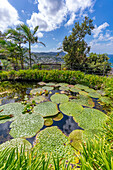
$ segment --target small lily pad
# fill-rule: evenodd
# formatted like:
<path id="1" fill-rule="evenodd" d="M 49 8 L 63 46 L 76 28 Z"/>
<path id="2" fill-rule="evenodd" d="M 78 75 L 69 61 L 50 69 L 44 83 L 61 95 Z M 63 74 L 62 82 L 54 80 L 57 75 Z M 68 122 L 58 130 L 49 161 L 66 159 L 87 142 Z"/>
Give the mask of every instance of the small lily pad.
<path id="1" fill-rule="evenodd" d="M 99 93 L 95 92 L 91 92 L 87 94 L 89 95 L 88 96 L 95 98 L 100 98 L 101 96 Z"/>
<path id="2" fill-rule="evenodd" d="M 62 112 L 67 115 L 72 116 L 74 115 L 72 114 L 77 114 L 82 112 L 83 108 L 81 105 L 75 102 L 68 102 L 66 103 L 60 104 L 59 109 L 60 107 L 61 112 Z"/>
<path id="3" fill-rule="evenodd" d="M 59 104 L 60 103 L 64 103 L 69 101 L 69 97 L 67 95 L 63 94 L 56 94 L 52 95 L 50 99 L 51 99 L 52 102 Z"/>
<path id="4" fill-rule="evenodd" d="M 53 87 L 57 84 L 53 83 L 46 83 L 46 86 L 53 86 Z"/>
<path id="5" fill-rule="evenodd" d="M 77 93 L 81 91 L 80 89 L 73 87 L 71 87 L 70 90 L 72 92 L 77 92 Z"/>
<path id="6" fill-rule="evenodd" d="M 89 88 L 84 90 L 87 92 L 90 93 L 96 93 L 96 90 Z"/>
<path id="7" fill-rule="evenodd" d="M 31 97 L 30 101 L 34 101 L 33 100 L 37 103 L 39 103 L 45 100 L 46 98 L 43 96 L 36 96 L 32 98 Z"/>
<path id="8" fill-rule="evenodd" d="M 83 130 L 75 130 L 71 132 L 69 136 L 70 144 L 76 149 L 80 151 L 82 149 L 82 145 L 81 144 L 83 140 Z"/>
<path id="9" fill-rule="evenodd" d="M 77 85 L 76 83 L 75 88 L 80 88 L 78 89 L 84 90 L 89 89 L 89 87 L 84 85 L 78 84 Z"/>
<path id="10" fill-rule="evenodd" d="M 58 121 L 59 121 L 63 118 L 63 114 L 61 112 L 59 113 L 55 116 L 54 115 L 53 120 Z"/>
<path id="11" fill-rule="evenodd" d="M 17 139 L 13 139 L 9 141 L 7 141 L 4 143 L 0 145 L 0 151 L 4 150 L 6 148 L 14 148 L 18 147 L 18 149 L 21 149 L 21 146 L 24 146 L 25 147 L 25 151 L 30 150 L 32 147 L 31 143 L 24 139 L 20 138 L 15 138 Z"/>
<path id="12" fill-rule="evenodd" d="M 61 86 L 68 86 L 70 84 L 66 83 L 59 83 L 56 85 Z"/>
<path id="13" fill-rule="evenodd" d="M 19 117 L 13 122 L 12 122 L 10 126 L 11 128 L 10 133 L 9 133 L 12 137 L 16 138 L 21 137 L 25 137 L 27 138 L 35 136 L 38 131 L 43 127 L 44 123 L 43 117 L 41 115 L 35 114 L 25 114 Z"/>
<path id="14" fill-rule="evenodd" d="M 46 83 L 44 82 L 40 82 L 37 84 L 42 85 L 46 85 Z"/>
<path id="15" fill-rule="evenodd" d="M 61 90 L 68 91 L 69 89 L 70 88 L 66 86 L 62 86 L 58 89 Z"/>
<path id="16" fill-rule="evenodd" d="M 8 121 L 12 121 L 16 119 L 17 117 L 21 116 L 24 109 L 24 106 L 20 103 L 11 103 L 7 104 L 0 106 L 0 110 L 4 110 L 1 112 L 0 111 L 0 115 L 11 115 L 15 116 L 10 119 L 8 119 L 0 120 L 0 123 L 4 123 Z"/>
<path id="17" fill-rule="evenodd" d="M 36 95 L 36 93 L 43 93 L 44 91 L 44 89 L 42 88 L 37 88 L 33 89 L 29 92 L 32 94 Z"/>
<path id="18" fill-rule="evenodd" d="M 54 123 L 53 122 L 52 118 L 48 118 L 44 120 L 44 125 L 46 126 L 50 126 Z"/>
<path id="19" fill-rule="evenodd" d="M 88 96 L 88 93 L 84 91 L 80 91 L 79 94 L 81 95 Z"/>
<path id="20" fill-rule="evenodd" d="M 42 89 L 45 90 L 49 91 L 54 89 L 54 87 L 44 86 L 43 85 Z"/>
<path id="21" fill-rule="evenodd" d="M 56 104 L 51 102 L 45 102 L 41 103 L 36 106 L 35 105 L 34 112 L 35 114 L 39 114 L 43 116 L 44 117 L 56 115 L 58 113 L 58 109 Z"/>
<path id="22" fill-rule="evenodd" d="M 107 97 L 103 97 L 99 98 L 100 101 L 105 104 L 113 104 L 113 100 L 111 98 Z"/>

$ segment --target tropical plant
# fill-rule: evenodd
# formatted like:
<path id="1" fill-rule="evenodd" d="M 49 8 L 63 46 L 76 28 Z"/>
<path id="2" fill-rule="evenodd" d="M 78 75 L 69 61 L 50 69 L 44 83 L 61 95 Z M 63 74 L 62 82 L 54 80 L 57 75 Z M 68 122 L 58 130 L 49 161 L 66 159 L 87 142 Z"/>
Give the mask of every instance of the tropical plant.
<path id="1" fill-rule="evenodd" d="M 30 64 L 32 64 L 31 61 L 32 61 L 31 54 L 31 44 L 38 43 L 40 43 L 45 46 L 46 45 L 42 42 L 38 41 L 38 37 L 36 36 L 35 35 L 39 27 L 40 26 L 36 26 L 34 29 L 33 34 L 32 32 L 28 26 L 24 24 L 20 24 L 22 25 L 18 26 L 17 30 L 19 30 L 20 31 L 24 41 L 23 42 L 23 43 L 27 43 L 28 41 L 29 47 L 29 63 L 30 69 L 32 65 Z"/>

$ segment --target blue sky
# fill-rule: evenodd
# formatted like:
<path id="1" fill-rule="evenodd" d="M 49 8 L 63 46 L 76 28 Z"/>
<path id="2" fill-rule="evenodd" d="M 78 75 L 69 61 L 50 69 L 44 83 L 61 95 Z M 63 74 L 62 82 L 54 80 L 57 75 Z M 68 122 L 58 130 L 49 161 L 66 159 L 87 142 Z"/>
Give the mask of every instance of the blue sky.
<path id="1" fill-rule="evenodd" d="M 45 43 L 46 47 L 41 46 L 43 45 L 36 44 L 32 45 L 32 51 L 36 52 L 53 51 L 57 51 L 57 48 L 61 46 L 63 40 L 66 35 L 70 35 L 75 22 L 80 22 L 87 16 L 92 19 L 94 24 L 95 28 L 92 32 L 92 36 L 87 36 L 86 39 L 87 43 L 91 46 L 91 52 L 113 54 L 113 0 L 0 0 L 0 29 L 3 33 L 9 26 L 13 28 L 20 23 L 24 23 L 28 25 L 32 30 L 35 26 L 39 25 L 39 29 L 37 33 L 39 40 Z"/>

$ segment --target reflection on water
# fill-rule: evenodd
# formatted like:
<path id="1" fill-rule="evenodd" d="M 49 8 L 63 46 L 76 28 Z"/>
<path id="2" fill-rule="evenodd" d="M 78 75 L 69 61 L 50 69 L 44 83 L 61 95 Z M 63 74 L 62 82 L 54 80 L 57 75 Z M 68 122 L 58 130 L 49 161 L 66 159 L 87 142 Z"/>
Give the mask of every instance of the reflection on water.
<path id="1" fill-rule="evenodd" d="M 18 102 L 24 99 L 24 96 L 27 95 L 29 99 L 29 94 L 32 88 L 34 88 L 41 87 L 35 83 L 31 83 L 26 85 L 26 87 L 24 83 L 22 83 L 22 85 L 19 83 L 18 87 L 15 92 L 14 92 L 8 96 L 5 96 L 0 98 L 1 102 L 0 106 L 1 105 L 5 105 L 3 104 Z M 61 130 L 62 130 L 63 133 L 68 136 L 73 130 L 78 129 L 82 129 L 82 128 L 78 126 L 78 124 L 74 121 L 72 116 L 68 116 L 63 114 L 63 119 L 59 121 L 54 121 L 53 119 L 53 125 L 51 126 L 56 126 Z M 0 144 L 8 140 L 11 140 L 12 138 L 9 133 L 10 131 L 10 127 L 9 127 L 11 123 L 12 122 L 5 122 L 7 123 L 0 124 Z M 98 103 L 96 99 L 93 99 L 94 103 L 95 101 L 95 107 L 93 107 L 103 111 L 102 108 L 102 106 Z M 52 95 L 57 92 L 59 92 L 58 88 L 54 88 L 56 89 L 52 90 L 52 94 L 49 94 L 48 96 L 48 100 L 50 100 L 51 95 Z M 27 139 L 33 146 L 33 141 L 35 141 L 35 138 L 36 134 L 35 136 L 31 138 L 27 138 Z M 41 130 L 45 129 L 46 128 L 45 124 Z"/>

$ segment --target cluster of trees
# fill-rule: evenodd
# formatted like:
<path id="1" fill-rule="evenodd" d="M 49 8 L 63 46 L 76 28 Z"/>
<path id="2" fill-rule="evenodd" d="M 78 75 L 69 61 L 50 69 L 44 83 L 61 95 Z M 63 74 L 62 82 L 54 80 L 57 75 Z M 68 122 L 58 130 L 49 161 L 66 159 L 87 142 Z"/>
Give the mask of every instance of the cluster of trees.
<path id="1" fill-rule="evenodd" d="M 31 48 L 31 44 L 37 43 L 41 43 L 42 44 L 45 46 L 46 45 L 42 42 L 38 41 L 38 37 L 36 36 L 35 36 L 37 31 L 38 31 L 39 26 L 36 26 L 32 32 L 29 27 L 27 25 L 23 24 L 20 24 L 22 25 L 18 25 L 15 29 L 8 29 L 3 35 L 0 31 L 0 54 L 1 58 L 6 59 L 8 60 L 6 61 L 10 61 L 13 66 L 13 67 L 15 70 L 18 69 L 18 66 L 21 65 L 21 69 L 24 69 L 24 63 L 27 63 L 31 69 L 33 59 L 32 58 Z M 25 44 L 28 43 L 28 48 L 23 47 L 23 44 Z"/>
<path id="2" fill-rule="evenodd" d="M 76 22 L 71 34 L 67 37 L 66 35 L 63 42 L 62 50 L 66 52 L 66 56 L 65 54 L 64 59 L 66 66 L 66 68 L 72 70 L 79 70 L 84 71 L 87 73 L 91 73 L 95 74 L 104 75 L 111 70 L 111 65 L 108 60 L 109 60 L 108 56 L 105 54 L 99 54 L 93 53 L 89 54 L 90 50 L 90 48 L 84 39 L 85 39 L 86 35 L 91 35 L 91 32 L 94 28 L 93 24 L 93 20 L 92 20 L 87 17 L 85 17 L 84 21 L 83 21 L 80 26 L 79 22 Z"/>

